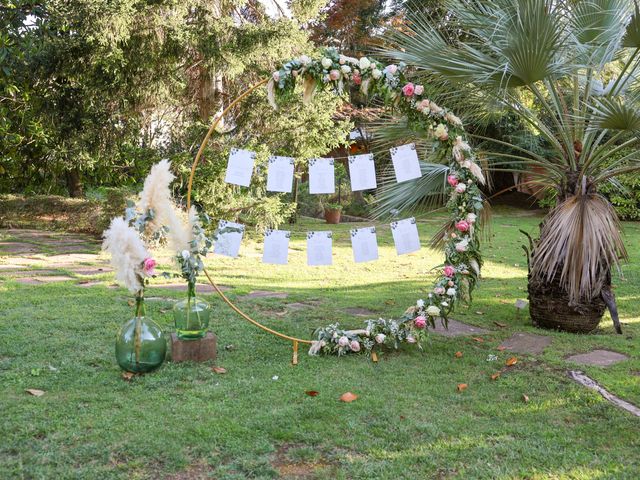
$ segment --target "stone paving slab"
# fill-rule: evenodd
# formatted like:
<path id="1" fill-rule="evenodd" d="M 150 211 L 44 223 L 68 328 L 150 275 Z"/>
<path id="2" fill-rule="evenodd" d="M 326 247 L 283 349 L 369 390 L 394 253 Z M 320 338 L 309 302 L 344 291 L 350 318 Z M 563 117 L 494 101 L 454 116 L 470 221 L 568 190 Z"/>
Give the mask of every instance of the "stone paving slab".
<path id="1" fill-rule="evenodd" d="M 585 365 L 598 366 L 606 367 L 623 361 L 628 359 L 629 357 L 620 353 L 612 351 L 600 349 L 598 349 L 585 353 L 573 355 L 566 358 L 567 361 Z"/>
<path id="2" fill-rule="evenodd" d="M 15 254 L 36 253 L 40 251 L 40 250 L 37 246 L 30 244 L 15 242 L 0 242 L 0 255 Z"/>
<path id="3" fill-rule="evenodd" d="M 106 267 L 102 268 L 76 268 L 70 269 L 73 273 L 86 276 L 97 275 L 105 273 L 109 273 L 113 271 L 111 268 Z"/>
<path id="4" fill-rule="evenodd" d="M 551 344 L 553 338 L 546 336 L 520 332 L 518 332 L 513 334 L 510 338 L 504 341 L 500 346 L 506 349 L 517 353 L 532 354 L 539 354 L 543 352 L 545 348 Z"/>
<path id="5" fill-rule="evenodd" d="M 271 291 L 255 290 L 257 291 L 252 291 L 248 294 L 240 296 L 239 298 L 244 299 L 269 298 L 273 298 L 284 299 L 288 297 L 288 294 L 284 292 L 275 292 Z"/>
<path id="6" fill-rule="evenodd" d="M 11 276 L 18 276 L 22 277 L 31 276 L 43 276 L 54 275 L 60 273 L 58 270 L 42 269 L 32 269 L 30 270 L 19 270 L 7 271 L 4 275 Z"/>
<path id="7" fill-rule="evenodd" d="M 429 329 L 429 331 L 448 337 L 465 336 L 488 334 L 492 332 L 483 328 L 467 324 L 453 319 L 449 319 L 448 324 L 448 328 L 443 327 L 440 320 L 436 319 L 435 323 L 436 329 Z"/>
<path id="8" fill-rule="evenodd" d="M 15 280 L 19 283 L 30 285 L 37 285 L 45 283 L 54 283 L 66 281 L 75 280 L 73 278 L 68 276 L 55 275 L 53 276 L 30 277 L 19 278 Z"/>
<path id="9" fill-rule="evenodd" d="M 357 307 L 350 307 L 343 309 L 344 312 L 351 315 L 362 317 L 369 317 L 376 318 L 378 317 L 378 313 L 372 311 L 365 308 Z"/>
<path id="10" fill-rule="evenodd" d="M 85 288 L 97 286 L 102 285 L 104 285 L 104 282 L 98 281 L 82 281 L 84 282 L 79 282 L 75 285 L 78 287 Z"/>

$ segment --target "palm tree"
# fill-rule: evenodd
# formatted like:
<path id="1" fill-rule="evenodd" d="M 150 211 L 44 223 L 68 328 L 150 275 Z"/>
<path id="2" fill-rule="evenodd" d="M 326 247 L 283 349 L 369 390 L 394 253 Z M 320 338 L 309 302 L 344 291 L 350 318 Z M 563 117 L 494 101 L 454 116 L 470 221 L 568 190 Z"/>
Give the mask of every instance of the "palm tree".
<path id="1" fill-rule="evenodd" d="M 615 178 L 622 174 L 640 171 L 640 153 L 636 151 L 640 138 L 640 10 L 631 0 L 453 0 L 445 2 L 448 9 L 446 20 L 456 33 L 455 39 L 441 33 L 442 24 L 419 12 L 412 15 L 406 25 L 390 35 L 392 46 L 384 54 L 414 68 L 416 75 L 451 85 L 446 103 L 467 106 L 471 123 L 475 114 L 496 107 L 517 118 L 538 138 L 544 149 L 534 148 L 502 138 L 490 138 L 476 131 L 469 134 L 484 147 L 492 169 L 528 172 L 539 186 L 556 192 L 557 203 L 541 224 L 539 239 L 531 243 L 529 262 L 530 314 L 535 325 L 572 331 L 590 331 L 597 326 L 607 306 L 620 334 L 614 296 L 611 291 L 611 268 L 626 256 L 616 212 L 597 189 L 606 183 L 622 188 Z M 403 207 L 435 194 L 443 183 L 444 169 L 437 170 L 435 163 L 422 166 L 432 174 L 429 179 L 410 186 L 404 184 L 388 185 L 381 191 L 380 210 Z"/>

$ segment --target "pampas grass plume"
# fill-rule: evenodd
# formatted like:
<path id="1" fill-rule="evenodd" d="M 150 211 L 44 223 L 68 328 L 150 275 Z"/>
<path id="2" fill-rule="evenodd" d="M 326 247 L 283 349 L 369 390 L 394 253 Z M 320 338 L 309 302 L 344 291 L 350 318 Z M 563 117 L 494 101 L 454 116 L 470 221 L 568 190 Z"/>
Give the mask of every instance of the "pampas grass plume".
<path id="1" fill-rule="evenodd" d="M 121 217 L 117 217 L 112 220 L 109 228 L 103 234 L 104 239 L 102 247 L 104 251 L 108 252 L 111 256 L 110 262 L 116 273 L 116 280 L 122 284 L 132 293 L 137 293 L 144 288 L 141 281 L 142 275 L 142 265 L 145 259 L 151 257 L 137 231 L 133 228 Z"/>

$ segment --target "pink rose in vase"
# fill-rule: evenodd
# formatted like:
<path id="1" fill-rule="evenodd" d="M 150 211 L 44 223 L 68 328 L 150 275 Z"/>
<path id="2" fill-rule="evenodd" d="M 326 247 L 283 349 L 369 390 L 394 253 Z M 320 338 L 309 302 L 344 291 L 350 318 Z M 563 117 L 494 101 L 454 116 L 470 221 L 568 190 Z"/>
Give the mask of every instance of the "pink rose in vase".
<path id="1" fill-rule="evenodd" d="M 155 268 L 157 264 L 156 260 L 152 258 L 148 258 L 143 261 L 143 272 L 145 276 L 151 276 L 155 275 Z"/>

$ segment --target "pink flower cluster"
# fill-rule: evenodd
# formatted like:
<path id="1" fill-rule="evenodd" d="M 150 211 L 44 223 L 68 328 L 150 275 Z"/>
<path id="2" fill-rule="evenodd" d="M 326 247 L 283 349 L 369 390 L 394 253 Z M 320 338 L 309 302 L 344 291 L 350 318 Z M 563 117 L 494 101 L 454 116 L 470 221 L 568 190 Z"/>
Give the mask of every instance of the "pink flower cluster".
<path id="1" fill-rule="evenodd" d="M 155 268 L 157 264 L 156 260 L 152 258 L 148 258 L 143 261 L 143 272 L 145 276 L 154 276 L 155 274 Z"/>

